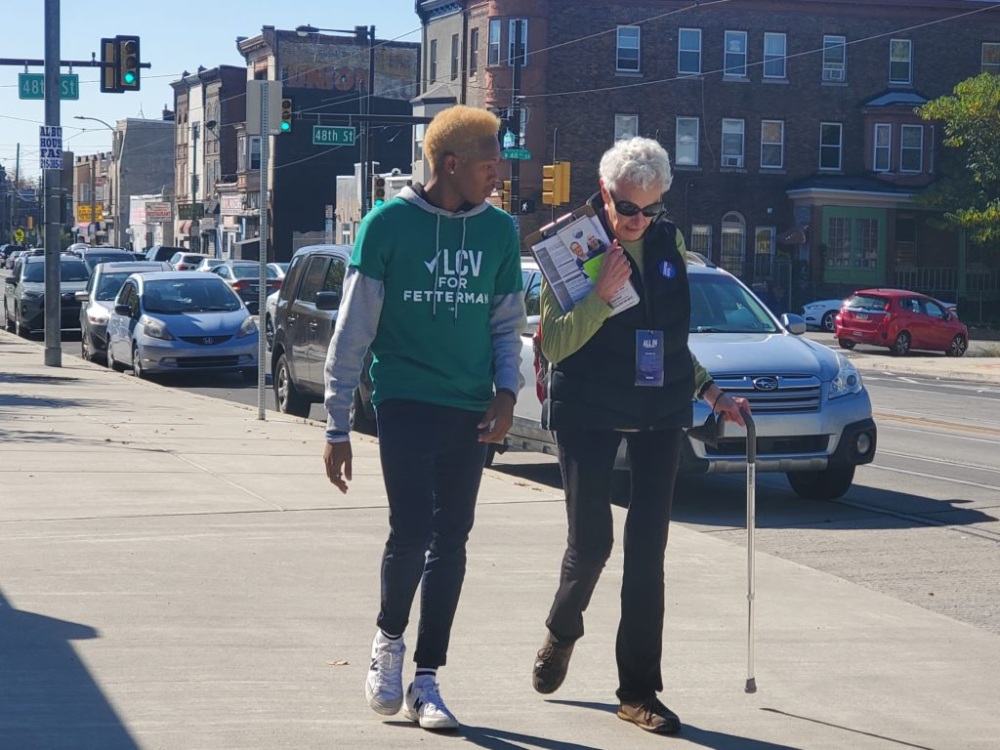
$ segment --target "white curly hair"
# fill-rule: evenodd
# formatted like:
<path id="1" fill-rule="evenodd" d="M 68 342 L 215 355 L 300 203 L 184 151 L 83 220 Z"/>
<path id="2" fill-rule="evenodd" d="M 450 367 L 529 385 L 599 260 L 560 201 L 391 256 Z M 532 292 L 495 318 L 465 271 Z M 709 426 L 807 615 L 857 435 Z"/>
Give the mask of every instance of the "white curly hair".
<path id="1" fill-rule="evenodd" d="M 618 140 L 614 145 L 604 153 L 600 161 L 598 174 L 608 192 L 614 192 L 620 183 L 627 182 L 644 190 L 659 186 L 661 194 L 667 192 L 672 184 L 672 172 L 668 153 L 656 140 L 640 137 Z"/>

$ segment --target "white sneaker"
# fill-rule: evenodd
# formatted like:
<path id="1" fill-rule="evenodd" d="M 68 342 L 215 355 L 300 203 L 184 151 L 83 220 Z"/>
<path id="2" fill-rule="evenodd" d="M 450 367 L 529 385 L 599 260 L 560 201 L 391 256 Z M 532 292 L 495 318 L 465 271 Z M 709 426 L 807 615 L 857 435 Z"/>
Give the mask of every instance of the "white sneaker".
<path id="1" fill-rule="evenodd" d="M 427 680 L 419 685 L 415 682 L 410 685 L 406 693 L 403 714 L 407 719 L 417 722 L 421 728 L 432 730 L 454 730 L 459 728 L 459 721 L 444 704 L 439 692 L 439 687 L 436 682 Z"/>
<path id="2" fill-rule="evenodd" d="M 381 633 L 377 633 L 372 645 L 371 662 L 365 685 L 365 693 L 369 706 L 379 714 L 392 715 L 398 713 L 403 703 L 402 675 L 405 646 L 401 636 L 396 642 L 380 637 Z"/>

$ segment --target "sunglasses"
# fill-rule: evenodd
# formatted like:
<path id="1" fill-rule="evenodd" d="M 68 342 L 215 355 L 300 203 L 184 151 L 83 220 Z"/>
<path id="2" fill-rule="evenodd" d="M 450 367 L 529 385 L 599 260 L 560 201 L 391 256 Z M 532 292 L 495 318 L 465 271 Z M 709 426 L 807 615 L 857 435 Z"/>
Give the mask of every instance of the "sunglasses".
<path id="1" fill-rule="evenodd" d="M 649 218 L 655 218 L 661 214 L 664 210 L 664 205 L 662 201 L 655 202 L 644 207 L 640 207 L 635 203 L 628 201 L 619 201 L 611 195 L 617 213 L 626 217 L 632 217 L 640 213 Z"/>

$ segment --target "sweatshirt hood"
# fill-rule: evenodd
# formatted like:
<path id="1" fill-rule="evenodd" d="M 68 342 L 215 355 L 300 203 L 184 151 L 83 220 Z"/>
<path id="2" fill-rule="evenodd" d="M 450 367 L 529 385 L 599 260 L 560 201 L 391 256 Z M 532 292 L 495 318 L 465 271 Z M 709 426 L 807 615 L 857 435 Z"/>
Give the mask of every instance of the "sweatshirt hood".
<path id="1" fill-rule="evenodd" d="M 486 211 L 491 205 L 486 201 L 478 205 L 467 204 L 469 208 L 453 212 L 434 206 L 423 197 L 423 186 L 419 184 L 412 186 L 405 186 L 397 196 L 428 213 L 445 218 L 463 219 L 478 215 Z"/>

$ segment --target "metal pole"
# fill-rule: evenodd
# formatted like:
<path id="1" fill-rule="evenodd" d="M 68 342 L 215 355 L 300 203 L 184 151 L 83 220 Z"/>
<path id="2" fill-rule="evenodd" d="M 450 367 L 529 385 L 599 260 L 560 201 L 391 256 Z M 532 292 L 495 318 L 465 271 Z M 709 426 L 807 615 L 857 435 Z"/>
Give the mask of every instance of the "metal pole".
<path id="1" fill-rule="evenodd" d="M 260 126 L 261 142 L 260 193 L 259 281 L 258 308 L 258 322 L 266 309 L 266 272 L 268 237 L 270 231 L 268 217 L 270 199 L 269 194 L 270 131 L 269 124 L 269 86 L 264 84 L 261 88 Z M 266 338 L 258 325 L 258 420 L 265 421 L 265 374 Z"/>
<path id="2" fill-rule="evenodd" d="M 94 238 L 96 241 L 96 202 L 95 193 L 96 179 L 95 175 L 96 155 L 92 155 L 89 159 L 90 193 L 90 220 L 88 223 L 87 234 L 88 244 L 97 244 L 90 242 L 91 234 L 91 227 L 94 226 Z"/>
<path id="3" fill-rule="evenodd" d="M 755 424 L 749 411 L 743 409 L 742 413 L 746 425 L 747 435 L 747 513 L 746 517 L 747 537 L 747 590 L 748 612 L 747 647 L 747 679 L 745 685 L 745 693 L 755 693 L 757 689 L 754 670 L 755 586 L 755 566 L 754 533 L 756 522 L 755 499 L 757 445 Z"/>
<path id="4" fill-rule="evenodd" d="M 519 148 L 523 145 L 520 140 L 521 120 L 521 106 L 520 102 L 521 84 L 521 72 L 523 57 L 523 23 L 519 18 L 515 23 L 515 35 L 513 69 L 511 118 L 513 122 L 514 148 Z M 511 180 L 510 213 L 515 216 L 520 213 L 520 159 L 511 159 Z"/>
<path id="5" fill-rule="evenodd" d="M 45 202 L 44 259 L 45 287 L 44 296 L 44 334 L 45 338 L 44 361 L 45 366 L 61 367 L 61 313 L 60 276 L 61 227 L 59 194 L 61 186 L 61 169 L 43 169 Z M 58 128 L 60 121 L 60 0 L 45 0 L 45 125 Z"/>
<path id="6" fill-rule="evenodd" d="M 371 209 L 371 193 L 373 174 L 373 163 L 372 154 L 373 140 L 372 136 L 373 132 L 370 121 L 375 71 L 375 57 L 374 53 L 375 39 L 375 27 L 371 26 L 367 28 L 368 51 L 368 76 L 364 100 L 361 108 L 363 116 L 360 121 L 359 143 L 361 170 L 361 199 L 360 206 L 362 219 Z"/>
<path id="7" fill-rule="evenodd" d="M 200 252 L 200 248 L 195 241 L 194 227 L 197 215 L 196 206 L 197 201 L 198 183 L 197 165 L 198 157 L 198 144 L 200 129 L 198 123 L 192 123 L 192 152 L 191 161 L 192 165 L 191 178 L 191 229 L 189 229 L 189 244 L 191 251 Z M 199 229 L 200 231 L 200 220 L 198 220 Z"/>

